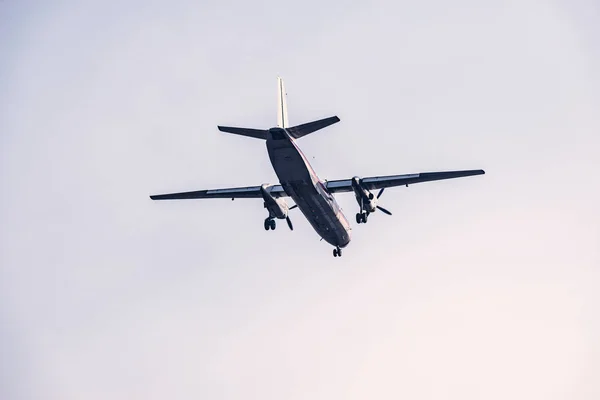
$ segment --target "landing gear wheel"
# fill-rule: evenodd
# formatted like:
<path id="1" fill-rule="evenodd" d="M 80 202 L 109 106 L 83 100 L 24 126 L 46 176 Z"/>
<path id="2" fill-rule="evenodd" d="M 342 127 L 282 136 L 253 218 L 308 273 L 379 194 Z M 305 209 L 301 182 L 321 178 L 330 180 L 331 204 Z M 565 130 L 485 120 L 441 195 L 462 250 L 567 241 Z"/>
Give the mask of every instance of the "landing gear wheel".
<path id="1" fill-rule="evenodd" d="M 357 213 L 356 216 L 356 221 L 358 224 L 362 223 L 366 223 L 367 221 L 367 213 L 363 212 L 364 213 Z"/>
<path id="2" fill-rule="evenodd" d="M 333 251 L 333 256 L 336 257 L 338 256 L 337 249 L 334 248 Z"/>
<path id="3" fill-rule="evenodd" d="M 336 257 L 341 257 L 342 255 L 341 249 L 338 247 L 337 247 L 333 249 L 333 256 Z"/>
<path id="4" fill-rule="evenodd" d="M 264 226 L 265 230 L 275 230 L 276 226 L 276 224 L 275 220 L 268 218 L 264 221 Z"/>

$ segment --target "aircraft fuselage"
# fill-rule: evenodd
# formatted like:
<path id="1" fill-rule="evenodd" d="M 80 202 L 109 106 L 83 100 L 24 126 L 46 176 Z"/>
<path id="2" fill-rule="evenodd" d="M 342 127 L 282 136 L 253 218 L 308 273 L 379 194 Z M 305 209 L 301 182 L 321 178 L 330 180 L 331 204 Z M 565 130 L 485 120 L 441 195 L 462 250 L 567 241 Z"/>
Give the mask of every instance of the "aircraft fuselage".
<path id="1" fill-rule="evenodd" d="M 335 199 L 327 190 L 316 174 L 307 159 L 287 132 L 282 128 L 271 128 L 267 136 L 266 145 L 271 163 L 282 187 L 293 200 L 317 233 L 326 241 L 332 245 L 341 248 L 347 246 L 351 239 L 351 227 Z"/>

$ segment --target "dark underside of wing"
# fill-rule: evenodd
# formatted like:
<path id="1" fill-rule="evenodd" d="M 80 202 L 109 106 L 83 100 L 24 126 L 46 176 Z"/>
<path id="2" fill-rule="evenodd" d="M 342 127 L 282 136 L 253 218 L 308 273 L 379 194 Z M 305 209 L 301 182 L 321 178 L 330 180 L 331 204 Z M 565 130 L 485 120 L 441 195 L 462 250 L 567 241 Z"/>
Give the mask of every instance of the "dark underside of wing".
<path id="1" fill-rule="evenodd" d="M 366 177 L 361 180 L 361 185 L 365 188 L 369 190 L 408 185 L 417 183 L 478 175 L 484 174 L 484 170 L 465 170 L 463 171 L 429 172 L 413 174 Z M 250 186 L 246 187 L 204 190 L 154 195 L 149 196 L 153 200 L 207 199 L 240 198 L 262 198 L 261 186 Z M 329 181 L 325 184 L 329 192 L 333 193 L 348 192 L 353 191 L 351 179 Z M 270 185 L 267 190 L 271 196 L 275 198 L 287 196 L 281 185 Z"/>
<path id="2" fill-rule="evenodd" d="M 422 173 L 399 175 L 395 175 L 372 177 L 366 177 L 361 179 L 361 183 L 364 188 L 371 190 L 399 186 L 403 186 L 417 183 L 441 180 L 472 176 L 485 174 L 484 170 L 465 170 L 461 171 L 429 172 Z M 353 190 L 352 187 L 351 179 L 328 181 L 326 185 L 328 190 L 333 193 L 340 192 L 348 192 Z"/>
<path id="3" fill-rule="evenodd" d="M 169 200 L 192 199 L 208 199 L 212 198 L 216 199 L 223 198 L 262 198 L 261 187 L 259 186 L 251 186 L 249 187 L 204 190 L 156 195 L 149 196 L 153 200 Z M 271 195 L 276 198 L 286 195 L 283 189 L 280 185 L 274 185 L 267 189 Z"/>
<path id="4" fill-rule="evenodd" d="M 149 197 L 153 200 L 167 200 L 190 199 L 220 198 L 234 198 L 247 197 L 247 198 L 258 197 L 252 195 L 256 193 L 249 191 L 244 193 L 240 192 L 234 194 L 230 193 L 215 193 L 209 194 L 209 190 L 201 190 L 199 191 L 195 191 L 176 193 L 156 195 L 152 195 Z M 260 194 L 258 190 L 256 194 Z"/>

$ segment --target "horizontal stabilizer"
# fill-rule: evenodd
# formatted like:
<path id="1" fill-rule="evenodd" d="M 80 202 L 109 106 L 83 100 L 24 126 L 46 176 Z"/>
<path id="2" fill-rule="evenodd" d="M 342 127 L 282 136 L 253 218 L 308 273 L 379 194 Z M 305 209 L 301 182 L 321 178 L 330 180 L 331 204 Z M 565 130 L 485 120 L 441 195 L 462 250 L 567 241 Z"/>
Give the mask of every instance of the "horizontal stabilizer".
<path id="1" fill-rule="evenodd" d="M 293 127 L 287 129 L 291 136 L 297 139 L 298 138 L 302 137 L 331 125 L 340 121 L 340 119 L 336 116 L 327 118 L 307 123 Z"/>
<path id="2" fill-rule="evenodd" d="M 229 127 L 225 126 L 218 126 L 218 129 L 223 132 L 235 134 L 260 139 L 266 140 L 268 131 L 264 130 L 255 129 L 247 128 Z"/>

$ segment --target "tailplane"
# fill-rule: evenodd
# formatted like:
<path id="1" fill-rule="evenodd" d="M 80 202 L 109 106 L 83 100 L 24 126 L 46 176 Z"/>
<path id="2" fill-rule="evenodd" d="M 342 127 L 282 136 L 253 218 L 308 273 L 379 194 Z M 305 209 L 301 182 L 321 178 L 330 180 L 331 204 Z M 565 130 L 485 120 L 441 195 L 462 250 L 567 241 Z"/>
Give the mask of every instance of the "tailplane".
<path id="1" fill-rule="evenodd" d="M 324 128 L 340 121 L 338 117 L 334 116 L 315 121 L 310 122 L 289 128 L 286 96 L 287 96 L 282 78 L 278 76 L 278 98 L 277 121 L 277 127 L 286 129 L 290 136 L 297 139 Z M 219 131 L 260 139 L 266 140 L 267 136 L 268 130 L 222 126 L 218 126 Z"/>
<path id="2" fill-rule="evenodd" d="M 304 136 L 331 125 L 340 121 L 340 119 L 336 116 L 335 116 L 307 123 L 293 127 L 287 129 L 291 136 L 297 139 Z"/>
<path id="3" fill-rule="evenodd" d="M 243 128 L 223 126 L 218 126 L 218 129 L 223 132 L 235 134 L 260 139 L 267 140 L 267 130 L 263 130 L 248 128 Z"/>
<path id="4" fill-rule="evenodd" d="M 277 118 L 278 127 L 285 128 L 291 136 L 297 139 L 338 122 L 341 120 L 336 116 L 315 121 L 292 127 L 289 127 L 287 106 L 285 86 L 282 78 L 278 76 L 278 120 Z"/>

